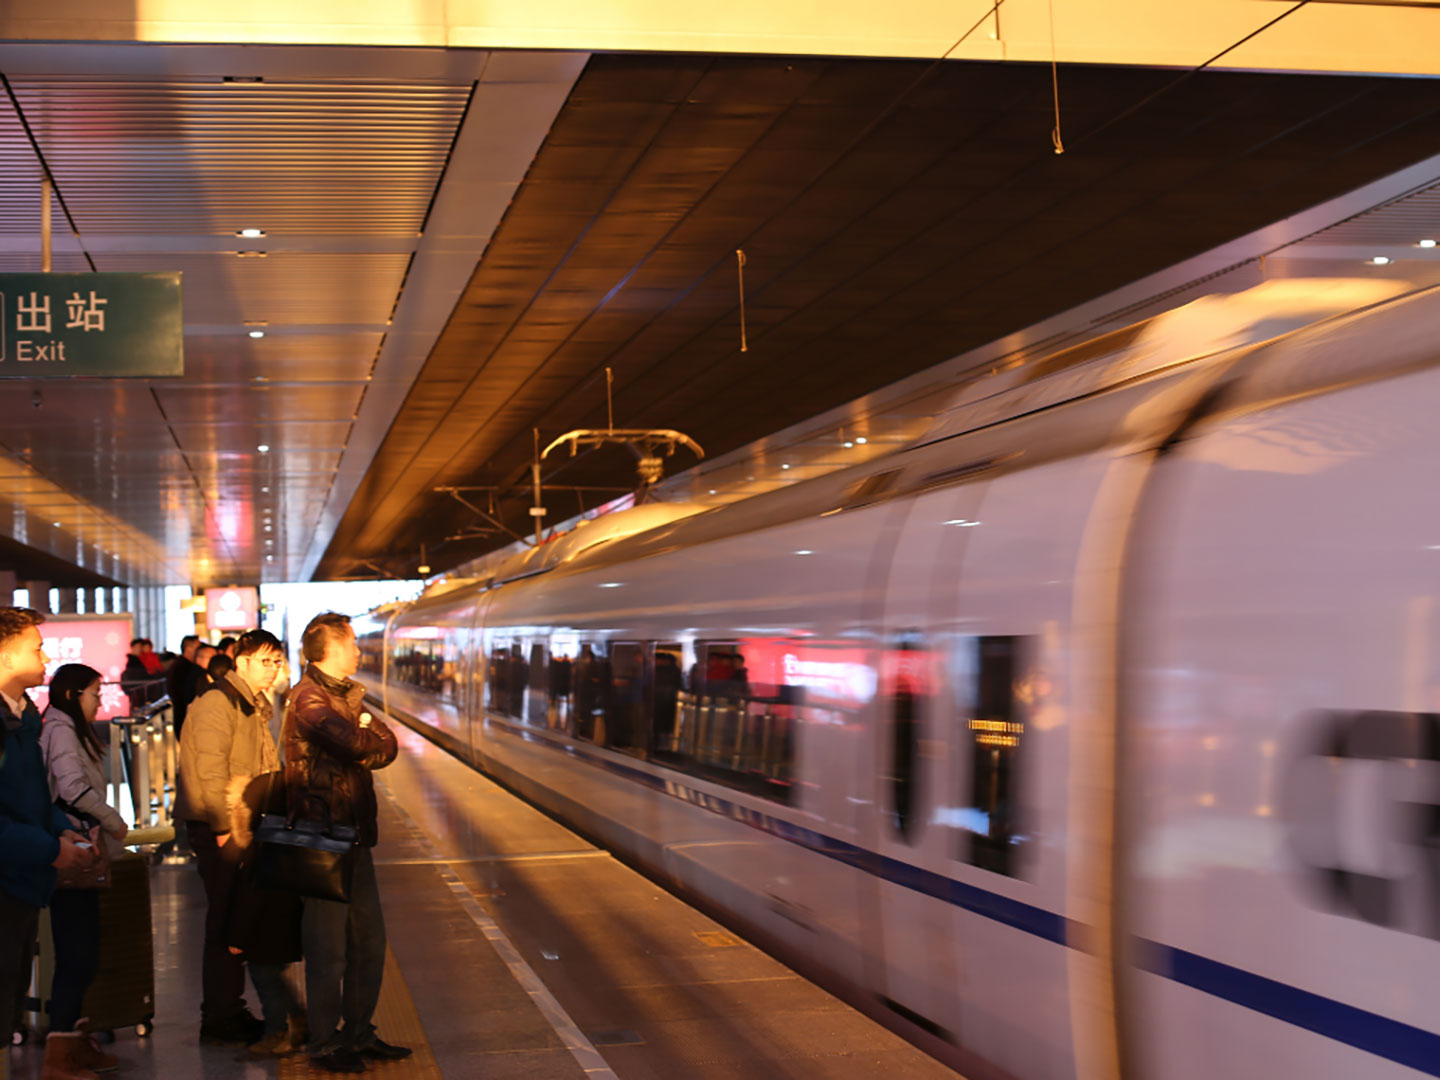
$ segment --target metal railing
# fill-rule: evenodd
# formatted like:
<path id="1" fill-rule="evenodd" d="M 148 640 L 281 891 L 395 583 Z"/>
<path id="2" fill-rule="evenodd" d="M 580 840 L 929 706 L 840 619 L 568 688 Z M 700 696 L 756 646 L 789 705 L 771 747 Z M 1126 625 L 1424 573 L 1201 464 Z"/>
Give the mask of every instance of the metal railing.
<path id="1" fill-rule="evenodd" d="M 152 703 L 133 708 L 129 716 L 113 718 L 109 721 L 111 805 L 119 805 L 121 789 L 128 781 L 136 828 L 173 825 L 175 808 L 178 747 L 173 725 L 173 709 L 168 695 Z"/>

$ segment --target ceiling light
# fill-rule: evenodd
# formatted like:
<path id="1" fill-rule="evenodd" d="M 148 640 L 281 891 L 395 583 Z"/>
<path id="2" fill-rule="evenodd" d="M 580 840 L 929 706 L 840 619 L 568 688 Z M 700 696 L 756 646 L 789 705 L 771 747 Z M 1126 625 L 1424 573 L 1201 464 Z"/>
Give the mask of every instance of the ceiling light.
<path id="1" fill-rule="evenodd" d="M 867 437 L 860 436 L 854 440 L 857 445 L 865 445 L 868 441 Z"/>
<path id="2" fill-rule="evenodd" d="M 1381 255 L 1377 255 L 1370 260 L 1373 265 L 1387 265 L 1392 261 L 1389 257 Z"/>
<path id="3" fill-rule="evenodd" d="M 1434 239 L 1423 239 L 1418 242 L 1418 246 L 1422 248 L 1433 248 L 1437 246 L 1437 241 Z"/>
<path id="4" fill-rule="evenodd" d="M 257 451 L 262 454 L 268 453 L 270 449 L 270 445 L 261 443 L 257 447 Z"/>
<path id="5" fill-rule="evenodd" d="M 274 555 L 272 554 L 267 554 L 266 558 L 268 562 L 269 561 L 273 561 L 274 559 Z"/>
<path id="6" fill-rule="evenodd" d="M 622 583 L 616 582 L 607 582 L 603 583 L 600 583 L 599 587 L 604 588 L 616 588 L 621 587 Z"/>
<path id="7" fill-rule="evenodd" d="M 241 250 L 234 253 L 238 256 L 236 257 L 247 258 L 262 258 L 267 257 L 268 252 L 260 250 Z"/>
<path id="8" fill-rule="evenodd" d="M 709 495 L 713 496 L 717 494 L 717 491 L 714 489 L 709 489 Z"/>
<path id="9" fill-rule="evenodd" d="M 57 521 L 56 521 L 52 523 L 53 527 L 61 527 L 61 522 Z"/>
<path id="10" fill-rule="evenodd" d="M 846 440 L 842 445 L 846 448 L 853 448 L 855 444 L 853 441 Z"/>
<path id="11" fill-rule="evenodd" d="M 798 556 L 806 556 L 814 554 L 813 550 L 809 549 L 800 549 L 793 552 Z"/>
<path id="12" fill-rule="evenodd" d="M 264 526 L 264 531 L 269 532 L 273 531 L 273 527 L 268 524 Z"/>
<path id="13" fill-rule="evenodd" d="M 417 572 L 423 576 L 428 575 L 431 571 L 431 567 L 427 564 L 423 564 L 417 567 Z"/>
<path id="14" fill-rule="evenodd" d="M 249 330 L 249 337 L 253 339 L 259 339 L 265 337 L 265 331 L 261 330 Z"/>
<path id="15" fill-rule="evenodd" d="M 787 463 L 783 463 L 781 467 L 783 471 L 784 470 L 788 470 L 791 466 Z"/>
<path id="16" fill-rule="evenodd" d="M 236 231 L 236 235 L 245 238 L 257 238 L 264 237 L 266 234 L 264 230 L 257 228 L 244 228 Z"/>
<path id="17" fill-rule="evenodd" d="M 261 488 L 262 493 L 269 493 L 271 489 L 267 486 Z"/>

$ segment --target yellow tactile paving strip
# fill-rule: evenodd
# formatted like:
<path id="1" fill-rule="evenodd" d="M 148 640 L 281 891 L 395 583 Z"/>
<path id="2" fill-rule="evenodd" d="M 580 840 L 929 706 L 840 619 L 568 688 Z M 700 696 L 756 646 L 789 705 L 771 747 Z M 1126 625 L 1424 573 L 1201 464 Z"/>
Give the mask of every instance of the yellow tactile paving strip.
<path id="1" fill-rule="evenodd" d="M 393 953 L 387 949 L 384 979 L 374 1022 L 378 1032 L 388 1042 L 411 1047 L 414 1051 L 411 1057 L 400 1061 L 368 1061 L 365 1076 L 410 1080 L 443 1080 L 443 1076 L 427 1040 L 413 1000 Z M 308 1078 L 333 1078 L 336 1074 L 308 1067 L 308 1059 L 303 1054 L 280 1060 L 279 1080 L 304 1080 Z"/>

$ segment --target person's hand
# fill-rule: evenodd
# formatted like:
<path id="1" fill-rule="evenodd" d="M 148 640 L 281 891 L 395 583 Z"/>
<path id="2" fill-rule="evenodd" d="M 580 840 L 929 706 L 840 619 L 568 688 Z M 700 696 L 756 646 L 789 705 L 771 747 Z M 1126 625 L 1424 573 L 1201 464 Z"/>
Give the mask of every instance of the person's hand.
<path id="1" fill-rule="evenodd" d="M 219 847 L 223 848 L 232 843 L 232 833 L 227 832 L 219 836 L 217 842 Z"/>
<path id="2" fill-rule="evenodd" d="M 75 834 L 67 832 L 60 839 L 60 851 L 52 865 L 58 870 L 83 869 L 93 866 L 98 860 L 99 856 L 94 848 L 81 848 L 70 837 Z"/>
<path id="3" fill-rule="evenodd" d="M 123 843 L 127 836 L 129 831 L 128 827 L 122 823 L 115 831 L 111 833 L 115 840 Z"/>
<path id="4" fill-rule="evenodd" d="M 67 839 L 74 843 L 86 842 L 89 838 L 83 832 L 73 829 L 69 829 L 61 833 L 62 839 Z"/>

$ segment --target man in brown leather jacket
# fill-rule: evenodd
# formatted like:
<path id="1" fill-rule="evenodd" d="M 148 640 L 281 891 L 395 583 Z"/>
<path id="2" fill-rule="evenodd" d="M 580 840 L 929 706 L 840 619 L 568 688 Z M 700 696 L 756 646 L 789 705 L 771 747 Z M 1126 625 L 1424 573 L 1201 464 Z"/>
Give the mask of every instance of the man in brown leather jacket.
<path id="1" fill-rule="evenodd" d="M 398 747 L 393 731 L 361 707 L 366 688 L 350 679 L 358 667 L 359 651 L 349 617 L 328 612 L 311 619 L 301 640 L 306 670 L 290 693 L 283 734 L 288 805 L 308 817 L 324 820 L 326 806 L 333 824 L 355 826 L 358 838 L 350 903 L 306 899 L 302 935 L 305 956 L 311 1063 L 332 1072 L 362 1072 L 367 1058 L 394 1059 L 408 1056 L 411 1050 L 381 1041 L 371 1022 L 379 998 L 386 948 L 386 934 L 371 850 L 377 842 L 377 804 L 371 772 L 394 762 Z"/>

